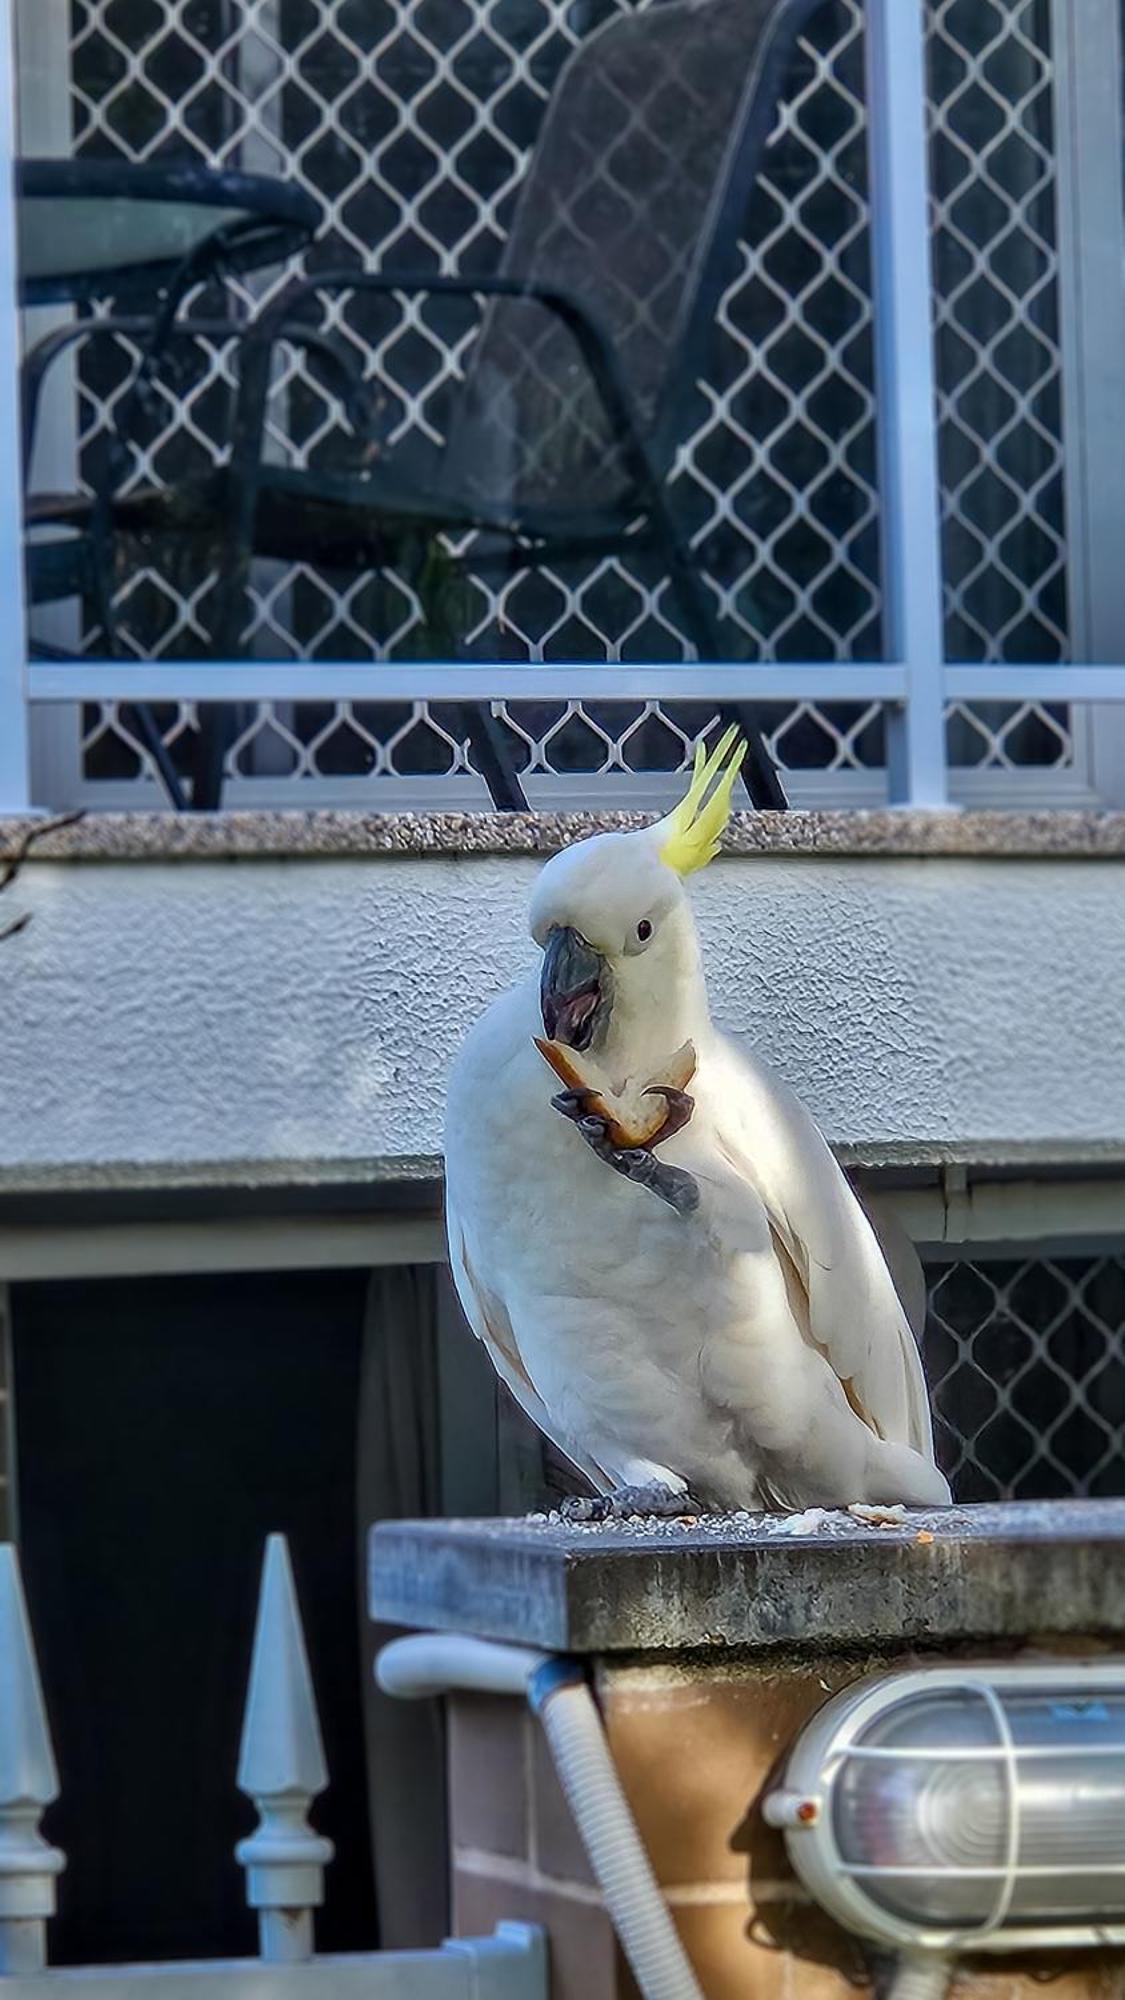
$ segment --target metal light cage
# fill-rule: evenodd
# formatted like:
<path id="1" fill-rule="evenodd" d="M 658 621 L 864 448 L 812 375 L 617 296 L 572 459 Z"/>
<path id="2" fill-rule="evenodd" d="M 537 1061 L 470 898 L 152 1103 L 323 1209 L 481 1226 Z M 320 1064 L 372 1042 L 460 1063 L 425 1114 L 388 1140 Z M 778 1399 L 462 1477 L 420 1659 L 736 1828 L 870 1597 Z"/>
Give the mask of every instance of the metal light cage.
<path id="1" fill-rule="evenodd" d="M 816 1900 L 850 1930 L 897 1949 L 949 1952 L 1125 1944 L 1125 1660 L 1094 1664 L 1002 1664 L 918 1670 L 862 1683 L 830 1701 L 803 1731 L 791 1755 L 783 1786 L 764 1802 L 767 1822 L 784 1828 L 792 1865 Z"/>

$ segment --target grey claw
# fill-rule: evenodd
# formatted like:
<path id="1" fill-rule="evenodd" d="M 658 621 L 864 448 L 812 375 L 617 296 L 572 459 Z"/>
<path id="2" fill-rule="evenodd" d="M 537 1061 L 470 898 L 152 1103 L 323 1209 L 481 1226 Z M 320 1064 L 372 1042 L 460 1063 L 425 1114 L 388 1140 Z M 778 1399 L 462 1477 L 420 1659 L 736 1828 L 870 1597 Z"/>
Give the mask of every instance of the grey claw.
<path id="1" fill-rule="evenodd" d="M 662 1163 L 649 1148 L 616 1149 L 608 1142 L 606 1120 L 580 1108 L 574 1101 L 581 1093 L 565 1092 L 552 1100 L 558 1109 L 573 1120 L 577 1130 L 593 1152 L 615 1171 L 638 1185 L 648 1188 L 682 1215 L 690 1214 L 699 1204 L 699 1189 L 694 1177 L 684 1170 Z"/>
<path id="2" fill-rule="evenodd" d="M 559 1511 L 563 1521 L 571 1523 L 590 1523 L 659 1518 L 693 1518 L 703 1511 L 691 1495 L 658 1483 L 644 1485 L 625 1486 L 608 1495 L 593 1497 L 573 1496 L 562 1501 Z"/>
<path id="3" fill-rule="evenodd" d="M 647 1149 L 633 1149 L 613 1155 L 611 1163 L 628 1178 L 652 1191 L 681 1215 L 691 1214 L 698 1205 L 700 1198 L 698 1184 L 690 1173 L 662 1162 Z"/>
<path id="4" fill-rule="evenodd" d="M 622 1488 L 612 1497 L 619 1502 L 627 1502 L 636 1514 L 664 1518 L 696 1517 L 704 1510 L 690 1493 L 655 1482 L 647 1485 Z"/>
<path id="5" fill-rule="evenodd" d="M 658 1163 L 658 1175 L 653 1177 L 649 1185 L 681 1215 L 691 1214 L 699 1205 L 700 1193 L 698 1184 L 694 1177 L 685 1170 Z"/>
<path id="6" fill-rule="evenodd" d="M 584 1116 L 588 1093 L 575 1089 L 567 1089 L 552 1097 L 551 1103 L 561 1114 L 577 1122 Z"/>

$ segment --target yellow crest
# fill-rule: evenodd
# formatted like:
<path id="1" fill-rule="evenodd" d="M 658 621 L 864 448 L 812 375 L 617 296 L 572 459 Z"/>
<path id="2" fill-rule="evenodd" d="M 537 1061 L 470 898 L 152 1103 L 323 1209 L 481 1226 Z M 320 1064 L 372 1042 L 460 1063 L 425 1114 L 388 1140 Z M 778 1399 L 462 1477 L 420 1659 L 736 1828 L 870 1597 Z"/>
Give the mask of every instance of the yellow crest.
<path id="1" fill-rule="evenodd" d="M 728 728 L 710 755 L 701 740 L 697 745 L 691 782 L 685 797 L 655 830 L 660 840 L 660 858 L 682 878 L 702 868 L 719 852 L 722 836 L 730 816 L 732 791 L 748 747 L 735 726 Z"/>

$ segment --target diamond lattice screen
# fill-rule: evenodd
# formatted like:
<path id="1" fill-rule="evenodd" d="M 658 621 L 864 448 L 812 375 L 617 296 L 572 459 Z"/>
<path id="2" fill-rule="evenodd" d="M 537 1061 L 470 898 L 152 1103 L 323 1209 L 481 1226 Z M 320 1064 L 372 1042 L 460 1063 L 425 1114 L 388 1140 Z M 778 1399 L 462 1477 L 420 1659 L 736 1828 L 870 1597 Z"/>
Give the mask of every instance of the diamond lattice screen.
<path id="1" fill-rule="evenodd" d="M 516 193 L 559 70 L 573 46 L 622 0 L 153 0 L 71 0 L 70 68 L 76 150 L 145 160 L 179 153 L 299 177 L 325 201 L 329 223 L 312 259 L 488 273 L 500 257 Z M 878 517 L 865 145 L 863 20 L 859 0 L 824 0 L 792 66 L 765 169 L 750 203 L 701 379 L 689 395 L 671 492 L 706 574 L 729 657 L 845 659 L 880 656 Z M 949 645 L 953 655 L 1057 657 L 1064 634 L 1050 103 L 1043 0 L 932 0 L 930 44 Z M 428 779 L 435 803 L 467 778 L 466 750 L 446 708 L 419 703 L 262 705 L 242 710 L 228 766 L 238 797 L 350 795 L 357 779 Z M 463 622 L 480 657 L 611 660 L 692 657 L 664 578 L 611 556 L 494 584 L 472 577 Z M 416 595 L 401 577 L 351 577 L 257 565 L 250 647 L 264 658 L 414 656 L 422 623 Z M 633 774 L 679 769 L 711 706 L 574 702 L 501 706 L 525 773 L 611 793 Z M 439 436 L 472 329 L 420 303 L 372 319 L 344 301 L 328 318 L 374 382 L 382 442 L 402 452 Z M 225 429 L 231 355 L 194 345 L 145 411 L 138 477 L 173 480 L 214 460 Z M 773 753 L 790 773 L 828 772 L 841 789 L 883 766 L 882 719 L 877 707 L 799 703 L 770 710 Z M 211 596 L 207 573 L 168 573 L 135 550 L 118 598 L 124 642 L 142 654 L 189 655 L 206 647 Z M 1068 761 L 1067 713 L 997 707 L 951 718 L 951 750 L 959 763 L 998 768 Z M 274 449 L 312 463 L 338 430 L 340 410 L 297 352 L 287 354 L 270 409 Z M 153 781 L 126 712 L 106 703 L 86 711 L 84 761 L 89 781 Z M 89 471 L 129 374 L 127 352 L 85 357 L 80 389 L 81 458 Z M 192 710 L 170 705 L 158 716 L 177 759 L 187 750 Z"/>
<path id="2" fill-rule="evenodd" d="M 964 661 L 1007 660 L 1042 663 L 1066 658 L 1067 628 L 1056 204 L 1049 0 L 935 0 L 930 13 L 929 60 L 936 336 L 947 658 Z M 1073 758 L 1067 709 L 997 703 L 952 710 L 949 729 L 952 762 L 979 767 L 1062 766 Z"/>
<path id="3" fill-rule="evenodd" d="M 1125 1255 L 1006 1259 L 984 1257 L 929 1268 L 929 1312 L 923 1355 L 933 1403 L 938 1456 L 960 1500 L 1125 1495 Z"/>

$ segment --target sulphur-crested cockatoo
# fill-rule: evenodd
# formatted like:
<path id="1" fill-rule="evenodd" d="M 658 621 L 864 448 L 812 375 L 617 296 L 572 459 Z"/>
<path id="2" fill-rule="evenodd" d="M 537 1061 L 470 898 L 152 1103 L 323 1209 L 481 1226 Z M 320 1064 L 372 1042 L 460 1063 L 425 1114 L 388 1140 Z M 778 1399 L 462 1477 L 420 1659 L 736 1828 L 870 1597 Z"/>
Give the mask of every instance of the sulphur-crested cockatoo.
<path id="1" fill-rule="evenodd" d="M 452 1272 L 469 1321 L 516 1400 L 602 1494 L 617 1495 L 623 1512 L 667 1494 L 717 1509 L 947 1503 L 950 1490 L 935 1464 L 926 1387 L 910 1322 L 874 1231 L 812 1119 L 784 1085 L 712 1026 L 697 934 L 683 879 L 717 852 L 739 759 L 728 734 L 709 759 L 698 753 L 690 792 L 670 816 L 651 829 L 600 835 L 570 847 L 545 865 L 532 898 L 529 927 L 543 954 L 541 975 L 495 1000 L 468 1036 L 451 1075 L 446 1124 L 447 1220 Z M 535 1041 L 545 1035 L 615 1082 L 666 1076 L 669 1054 L 691 1043 L 697 1063 L 686 1092 L 669 1087 L 667 1126 L 646 1146 L 617 1147 L 585 1088 L 563 1091 Z"/>

